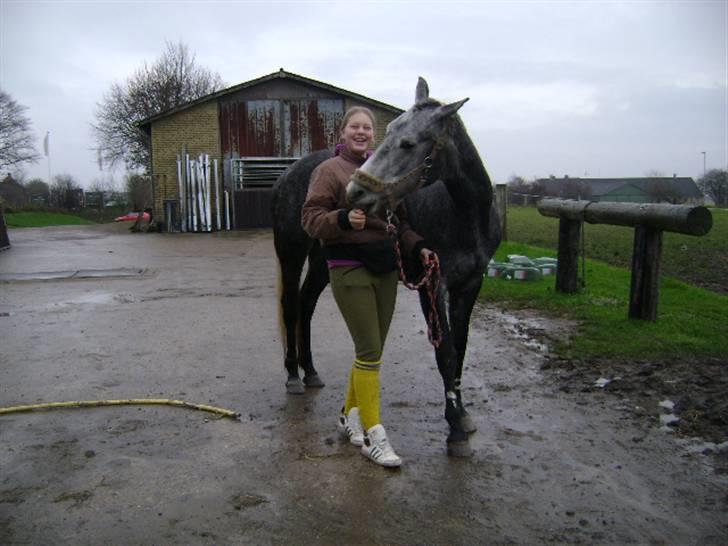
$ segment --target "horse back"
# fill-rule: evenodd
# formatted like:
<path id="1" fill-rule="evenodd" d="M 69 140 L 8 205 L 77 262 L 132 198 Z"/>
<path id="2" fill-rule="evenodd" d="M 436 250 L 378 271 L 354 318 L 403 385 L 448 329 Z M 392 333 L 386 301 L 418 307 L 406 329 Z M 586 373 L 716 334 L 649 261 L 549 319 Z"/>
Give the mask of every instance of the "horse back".
<path id="1" fill-rule="evenodd" d="M 282 173 L 273 187 L 272 202 L 272 212 L 274 236 L 277 250 L 285 247 L 305 244 L 308 237 L 301 225 L 301 209 L 305 200 L 312 172 L 319 164 L 333 156 L 332 152 L 328 150 L 321 150 L 305 156 L 294 163 Z"/>

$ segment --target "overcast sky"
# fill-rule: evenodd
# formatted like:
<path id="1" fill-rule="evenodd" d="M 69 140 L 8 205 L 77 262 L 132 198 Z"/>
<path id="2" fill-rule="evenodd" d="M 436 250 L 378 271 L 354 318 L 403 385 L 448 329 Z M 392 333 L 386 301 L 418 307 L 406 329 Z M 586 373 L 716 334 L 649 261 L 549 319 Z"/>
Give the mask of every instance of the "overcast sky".
<path id="1" fill-rule="evenodd" d="M 183 41 L 195 55 L 198 64 L 217 72 L 231 86 L 281 69 L 341 87 L 405 109 L 412 105 L 418 75 L 427 78 L 432 96 L 445 101 L 471 97 L 460 113 L 494 181 L 503 183 L 515 174 L 528 179 L 549 176 L 631 177 L 657 171 L 667 175 L 701 177 L 704 151 L 708 168 L 728 168 L 728 1 L 444 1 L 229 1 L 225 2 L 141 1 L 0 1 L 0 87 L 28 109 L 40 153 L 45 132 L 50 131 L 50 166 L 52 175 L 67 173 L 85 187 L 110 172 L 99 170 L 90 129 L 97 104 L 114 82 L 122 83 L 145 62 L 151 64 L 163 53 L 166 41 Z M 25 169 L 27 177 L 47 178 L 49 171 L 46 158 Z"/>

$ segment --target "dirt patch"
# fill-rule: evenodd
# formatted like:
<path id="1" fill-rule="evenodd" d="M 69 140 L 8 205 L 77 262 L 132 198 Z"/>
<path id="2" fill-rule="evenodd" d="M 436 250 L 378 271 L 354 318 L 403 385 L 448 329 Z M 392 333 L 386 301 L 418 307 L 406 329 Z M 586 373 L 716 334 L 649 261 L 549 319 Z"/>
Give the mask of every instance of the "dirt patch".
<path id="1" fill-rule="evenodd" d="M 728 361 L 723 359 L 701 359 L 682 357 L 672 359 L 650 360 L 594 360 L 586 362 L 560 359 L 550 359 L 543 365 L 542 369 L 551 371 L 561 384 L 559 388 L 564 392 L 605 392 L 624 400 L 636 418 L 648 420 L 651 425 L 660 425 L 665 431 L 670 430 L 681 436 L 698 437 L 715 444 L 728 443 Z"/>
<path id="2" fill-rule="evenodd" d="M 561 358 L 546 354 L 541 369 L 559 393 L 613 397 L 622 402 L 618 407 L 643 428 L 657 428 L 681 438 L 698 438 L 704 441 L 702 453 L 716 455 L 716 473 L 728 474 L 728 359 L 680 357 L 650 360 L 594 359 L 587 361 Z M 522 310 L 512 314 L 502 313 L 502 324 L 512 337 L 537 350 L 547 353 L 554 343 L 566 341 L 576 325 L 561 319 L 546 319 L 529 310 Z"/>

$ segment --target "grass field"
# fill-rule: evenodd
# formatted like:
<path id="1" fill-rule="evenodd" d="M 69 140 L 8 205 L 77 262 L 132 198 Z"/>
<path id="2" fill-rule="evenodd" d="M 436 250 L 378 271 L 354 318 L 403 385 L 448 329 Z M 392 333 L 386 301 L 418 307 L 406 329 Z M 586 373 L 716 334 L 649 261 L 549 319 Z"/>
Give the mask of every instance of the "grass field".
<path id="1" fill-rule="evenodd" d="M 97 223 L 94 221 L 70 214 L 53 212 L 38 211 L 36 212 L 27 212 L 5 213 L 5 219 L 6 225 L 11 228 L 34 227 L 44 227 L 66 225 L 85 225 Z"/>
<path id="2" fill-rule="evenodd" d="M 728 353 L 728 295 L 728 278 L 728 214 L 720 210 L 713 212 L 713 230 L 704 237 L 679 236 L 665 233 L 658 319 L 654 322 L 632 320 L 627 318 L 630 283 L 630 267 L 633 229 L 587 224 L 585 239 L 586 262 L 585 289 L 578 294 L 568 295 L 555 292 L 555 276 L 549 276 L 540 281 L 528 282 L 489 278 L 484 280 L 480 296 L 486 301 L 495 302 L 507 309 L 527 308 L 541 310 L 548 314 L 573 319 L 579 326 L 571 340 L 556 346 L 555 351 L 559 356 L 584 358 L 597 357 L 636 358 L 674 357 L 682 355 L 693 357 L 725 357 Z M 541 216 L 535 208 L 509 208 L 508 225 L 508 242 L 502 243 L 495 260 L 505 261 L 507 254 L 519 254 L 531 257 L 556 256 L 558 220 Z"/>
<path id="3" fill-rule="evenodd" d="M 724 294 L 728 294 L 728 209 L 712 209 L 713 227 L 707 235 L 700 237 L 665 232 L 663 238 L 662 274 L 679 279 L 693 285 L 705 287 Z M 634 228 L 585 223 L 584 245 L 586 257 L 624 268 L 631 267 Z M 558 219 L 542 216 L 534 207 L 509 207 L 507 219 L 507 233 L 509 241 L 550 249 L 555 252 L 558 246 Z"/>

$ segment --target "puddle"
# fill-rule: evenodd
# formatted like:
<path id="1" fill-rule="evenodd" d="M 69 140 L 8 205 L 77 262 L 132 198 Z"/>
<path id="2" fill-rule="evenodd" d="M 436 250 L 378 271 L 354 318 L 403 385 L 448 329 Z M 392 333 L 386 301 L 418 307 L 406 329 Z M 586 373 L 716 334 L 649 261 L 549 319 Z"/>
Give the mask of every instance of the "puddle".
<path id="1" fill-rule="evenodd" d="M 518 340 L 526 347 L 539 353 L 546 354 L 549 352 L 548 346 L 534 339 L 529 333 L 531 331 L 546 331 L 548 320 L 540 318 L 521 318 L 505 313 L 498 314 L 497 318 L 510 338 Z"/>

